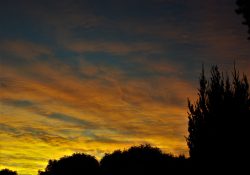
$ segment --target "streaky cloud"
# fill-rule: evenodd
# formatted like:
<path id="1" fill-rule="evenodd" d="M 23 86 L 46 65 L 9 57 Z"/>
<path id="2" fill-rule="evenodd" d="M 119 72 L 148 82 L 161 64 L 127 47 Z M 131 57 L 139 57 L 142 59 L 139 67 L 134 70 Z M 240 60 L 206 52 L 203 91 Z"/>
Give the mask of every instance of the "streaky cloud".
<path id="1" fill-rule="evenodd" d="M 92 123 L 83 119 L 76 118 L 71 116 L 59 113 L 51 113 L 53 114 L 49 114 L 47 117 L 51 118 L 49 119 L 54 119 L 62 121 L 71 123 L 85 127 L 93 127 L 96 125 Z"/>

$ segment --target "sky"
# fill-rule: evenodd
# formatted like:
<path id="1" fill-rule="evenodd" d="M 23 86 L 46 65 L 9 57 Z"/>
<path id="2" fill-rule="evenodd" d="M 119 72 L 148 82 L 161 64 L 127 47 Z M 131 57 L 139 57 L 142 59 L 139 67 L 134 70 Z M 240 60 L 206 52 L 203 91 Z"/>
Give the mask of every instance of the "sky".
<path id="1" fill-rule="evenodd" d="M 195 100 L 197 96 L 198 81 L 203 63 L 208 74 L 211 65 L 218 65 L 221 70 L 230 72 L 235 61 L 239 70 L 250 77 L 250 43 L 247 39 L 247 27 L 241 24 L 243 18 L 235 13 L 236 5 L 234 0 L 102 0 L 7 0 L 2 0 L 0 4 L 0 157 L 0 169 L 7 168 L 17 171 L 21 175 L 36 175 L 37 171 L 45 168 L 49 159 L 57 159 L 65 155 L 70 155 L 75 152 L 81 152 L 94 155 L 98 160 L 106 153 L 140 144 L 150 144 L 158 147 L 167 153 L 188 155 L 188 150 L 185 138 L 188 134 L 187 129 L 188 116 L 187 99 Z"/>

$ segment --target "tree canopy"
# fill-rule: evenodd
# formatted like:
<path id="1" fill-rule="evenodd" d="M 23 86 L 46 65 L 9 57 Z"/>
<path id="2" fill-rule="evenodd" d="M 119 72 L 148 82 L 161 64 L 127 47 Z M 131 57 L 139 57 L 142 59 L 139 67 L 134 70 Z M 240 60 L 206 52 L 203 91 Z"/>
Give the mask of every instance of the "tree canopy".
<path id="1" fill-rule="evenodd" d="M 99 175 L 99 164 L 95 157 L 86 154 L 80 153 L 76 153 L 71 156 L 65 156 L 61 158 L 58 160 L 49 160 L 48 164 L 45 170 L 46 171 L 39 171 L 38 174 L 41 175 L 87 175 L 91 174 L 92 175 Z"/>
<path id="2" fill-rule="evenodd" d="M 171 154 L 164 154 L 159 148 L 153 147 L 149 145 L 141 145 L 139 146 L 134 146 L 128 149 L 123 151 L 117 150 L 110 154 L 105 155 L 100 162 L 100 166 L 102 171 L 102 175 L 126 175 L 130 174 L 145 175 L 152 175 L 152 174 L 156 175 L 164 173 L 169 174 L 181 174 L 187 171 L 187 159 L 183 156 L 176 157 Z"/>
<path id="3" fill-rule="evenodd" d="M 0 171 L 0 175 L 18 175 L 16 171 L 14 171 L 7 169 L 3 169 Z"/>

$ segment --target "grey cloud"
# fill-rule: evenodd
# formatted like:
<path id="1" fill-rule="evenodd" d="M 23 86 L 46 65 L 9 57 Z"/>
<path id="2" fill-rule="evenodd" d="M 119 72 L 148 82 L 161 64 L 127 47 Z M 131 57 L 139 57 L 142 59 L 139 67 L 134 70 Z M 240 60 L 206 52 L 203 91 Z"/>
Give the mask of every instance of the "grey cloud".
<path id="1" fill-rule="evenodd" d="M 20 134 L 20 131 L 17 129 L 11 126 L 6 124 L 0 123 L 0 131 L 5 132 L 3 133 L 14 134 L 15 135 Z"/>
<path id="2" fill-rule="evenodd" d="M 46 116 L 49 118 L 54 119 L 62 121 L 67 122 L 74 124 L 81 125 L 87 127 L 92 127 L 96 126 L 92 123 L 88 121 L 81 119 L 76 118 L 71 116 L 59 113 L 53 113 Z"/>
<path id="3" fill-rule="evenodd" d="M 5 99 L 1 100 L 1 102 L 7 105 L 10 105 L 16 107 L 29 107 L 34 105 L 34 103 L 28 100 L 16 100 L 8 99 Z"/>

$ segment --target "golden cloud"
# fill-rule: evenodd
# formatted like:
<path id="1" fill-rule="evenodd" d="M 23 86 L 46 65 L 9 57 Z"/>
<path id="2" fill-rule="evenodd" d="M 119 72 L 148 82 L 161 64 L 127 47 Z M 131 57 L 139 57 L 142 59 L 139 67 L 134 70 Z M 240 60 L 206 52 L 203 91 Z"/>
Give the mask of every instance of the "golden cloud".
<path id="1" fill-rule="evenodd" d="M 177 154 L 181 153 L 188 154 L 185 140 L 187 120 L 185 104 L 188 93 L 192 97 L 194 89 L 190 83 L 177 77 L 152 76 L 148 77 L 131 77 L 125 72 L 114 67 L 102 65 L 97 66 L 85 60 L 79 61 L 78 69 L 56 59 L 50 59 L 50 62 L 36 60 L 32 58 L 32 66 L 26 65 L 21 65 L 17 68 L 6 64 L 1 70 L 0 85 L 1 117 L 2 143 L 1 148 L 5 162 L 0 164 L 0 168 L 5 167 L 18 170 L 22 173 L 43 168 L 46 164 L 45 160 L 59 157 L 65 154 L 70 154 L 76 151 L 83 151 L 96 156 L 100 158 L 104 153 L 142 143 L 149 143 L 159 147 L 165 151 Z M 38 49 L 33 56 L 49 52 Z M 170 68 L 162 71 L 174 71 L 174 66 L 169 65 Z M 14 166 L 12 162 L 18 162 Z M 23 159 L 19 159 L 22 154 Z"/>

